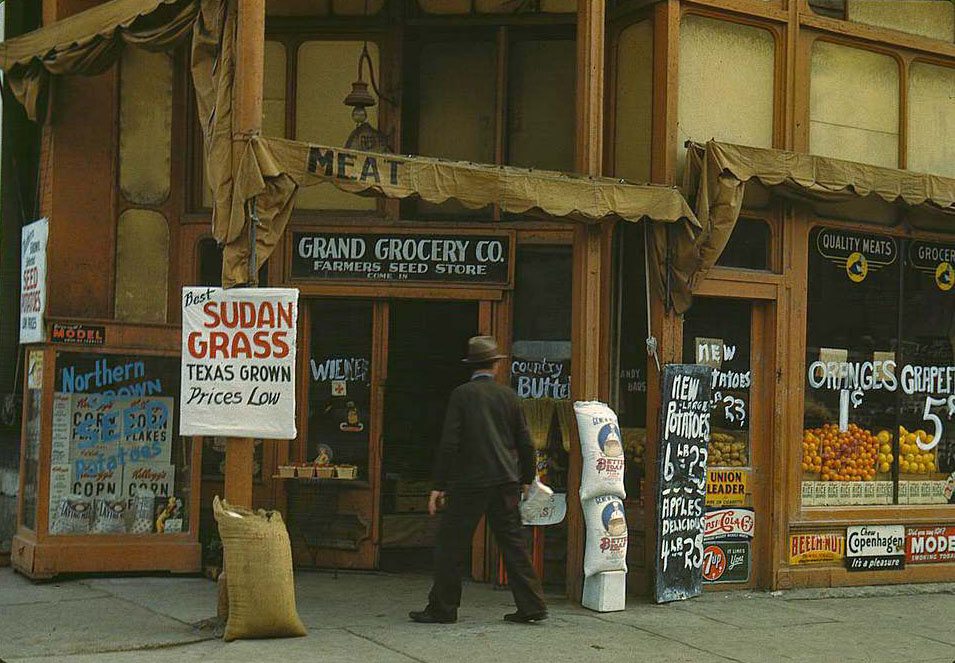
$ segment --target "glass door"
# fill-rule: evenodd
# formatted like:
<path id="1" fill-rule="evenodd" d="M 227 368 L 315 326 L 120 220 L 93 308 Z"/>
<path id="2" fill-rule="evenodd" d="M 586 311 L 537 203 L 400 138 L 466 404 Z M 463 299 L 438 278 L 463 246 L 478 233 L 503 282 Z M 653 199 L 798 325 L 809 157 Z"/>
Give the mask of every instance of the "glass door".
<path id="1" fill-rule="evenodd" d="M 772 412 L 770 391 L 765 389 L 772 375 L 772 354 L 763 352 L 765 335 L 762 330 L 766 305 L 745 300 L 708 298 L 696 299 L 684 318 L 683 339 L 683 359 L 685 363 L 708 365 L 713 368 L 711 430 L 708 446 L 708 470 L 703 571 L 705 584 L 727 584 L 741 588 L 760 586 L 760 564 L 767 559 L 762 552 L 771 537 L 768 488 L 771 469 L 765 427 Z"/>

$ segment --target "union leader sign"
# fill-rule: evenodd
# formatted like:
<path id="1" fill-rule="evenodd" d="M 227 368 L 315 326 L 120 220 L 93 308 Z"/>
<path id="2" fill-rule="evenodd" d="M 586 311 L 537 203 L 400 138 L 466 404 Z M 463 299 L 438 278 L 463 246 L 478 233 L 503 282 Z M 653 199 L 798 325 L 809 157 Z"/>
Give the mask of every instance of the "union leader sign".
<path id="1" fill-rule="evenodd" d="M 488 285 L 507 285 L 510 279 L 511 239 L 509 234 L 487 234 L 475 235 L 389 232 L 385 233 L 352 233 L 348 232 L 310 233 L 293 233 L 291 270 L 293 277 L 303 279 L 381 281 L 391 283 L 435 282 Z"/>
<path id="2" fill-rule="evenodd" d="M 180 435 L 222 436 L 291 439 L 296 436 L 295 415 L 295 367 L 298 290 L 274 288 L 240 288 L 224 290 L 220 288 L 184 287 L 182 295 L 183 319 L 182 342 Z"/>

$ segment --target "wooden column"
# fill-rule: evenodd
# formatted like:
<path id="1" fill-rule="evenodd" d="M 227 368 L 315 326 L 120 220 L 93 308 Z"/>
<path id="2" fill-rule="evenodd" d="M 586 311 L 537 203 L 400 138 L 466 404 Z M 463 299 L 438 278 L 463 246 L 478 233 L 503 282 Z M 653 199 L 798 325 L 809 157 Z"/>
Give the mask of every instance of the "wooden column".
<path id="1" fill-rule="evenodd" d="M 608 294 L 602 290 L 602 271 L 610 267 L 602 263 L 604 227 L 580 224 L 575 229 L 574 243 L 572 335 L 572 396 L 574 400 L 592 400 L 600 397 L 600 363 L 602 310 L 608 303 Z M 603 160 L 604 66 L 605 5 L 602 0 L 578 0 L 577 37 L 575 170 L 590 175 L 600 175 Z M 580 447 L 575 428 L 569 458 L 567 529 L 567 591 L 570 598 L 579 602 L 582 594 L 584 534 L 582 511 L 577 497 L 580 485 L 581 463 Z"/>
<path id="2" fill-rule="evenodd" d="M 265 17 L 265 0 L 238 0 L 235 90 L 235 131 L 240 134 L 259 133 L 261 129 L 264 67 Z M 226 449 L 225 468 L 225 499 L 232 504 L 252 508 L 254 440 L 250 438 L 229 438 Z"/>

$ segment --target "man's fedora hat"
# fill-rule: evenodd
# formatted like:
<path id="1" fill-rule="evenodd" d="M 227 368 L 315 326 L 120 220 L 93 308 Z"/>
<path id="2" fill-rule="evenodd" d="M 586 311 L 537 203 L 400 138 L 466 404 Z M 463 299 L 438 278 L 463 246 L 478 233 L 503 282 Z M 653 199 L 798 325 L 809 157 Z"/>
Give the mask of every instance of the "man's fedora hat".
<path id="1" fill-rule="evenodd" d="M 464 363 L 485 363 L 502 359 L 506 356 L 499 353 L 497 343 L 493 336 L 476 336 L 470 338 L 468 344 L 468 357 L 462 360 Z"/>

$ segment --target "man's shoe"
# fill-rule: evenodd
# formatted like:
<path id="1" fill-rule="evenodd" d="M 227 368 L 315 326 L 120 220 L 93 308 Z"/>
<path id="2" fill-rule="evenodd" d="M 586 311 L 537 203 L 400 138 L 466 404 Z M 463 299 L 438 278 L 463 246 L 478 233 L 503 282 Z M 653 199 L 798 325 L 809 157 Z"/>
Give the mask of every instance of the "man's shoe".
<path id="1" fill-rule="evenodd" d="M 418 623 L 433 624 L 454 624 L 457 620 L 456 616 L 444 616 L 435 614 L 427 609 L 420 611 L 412 611 L 408 613 L 411 620 Z"/>
<path id="2" fill-rule="evenodd" d="M 537 613 L 526 614 L 518 611 L 513 613 L 506 614 L 504 617 L 505 621 L 516 623 L 523 623 L 525 624 L 538 622 L 546 620 L 549 614 L 545 611 Z"/>

